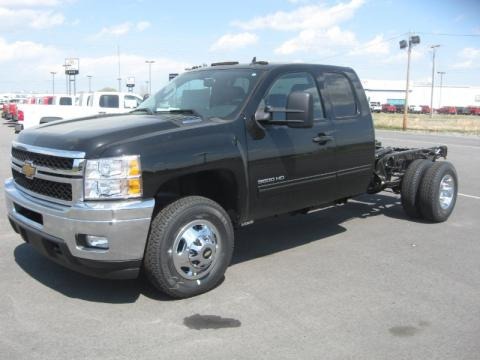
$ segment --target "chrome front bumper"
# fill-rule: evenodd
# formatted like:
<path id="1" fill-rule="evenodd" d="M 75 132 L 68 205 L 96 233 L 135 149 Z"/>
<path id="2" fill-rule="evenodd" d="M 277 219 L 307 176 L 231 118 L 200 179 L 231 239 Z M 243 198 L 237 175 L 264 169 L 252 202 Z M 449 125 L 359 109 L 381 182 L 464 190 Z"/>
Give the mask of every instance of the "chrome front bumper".
<path id="1" fill-rule="evenodd" d="M 150 226 L 151 218 L 155 203 L 154 199 L 140 200 L 116 201 L 77 202 L 72 205 L 61 205 L 39 199 L 29 195 L 16 188 L 15 184 L 11 178 L 5 181 L 6 203 L 9 217 L 15 230 L 26 229 L 38 235 L 61 240 L 73 258 L 97 262 L 118 262 L 141 261 L 143 256 Z M 81 247 L 77 239 L 79 234 L 85 234 L 106 237 L 109 241 L 109 250 L 104 250 Z M 33 216 L 28 212 L 17 210 L 23 208 L 34 212 Z M 37 219 L 37 214 L 41 214 L 41 220 Z"/>

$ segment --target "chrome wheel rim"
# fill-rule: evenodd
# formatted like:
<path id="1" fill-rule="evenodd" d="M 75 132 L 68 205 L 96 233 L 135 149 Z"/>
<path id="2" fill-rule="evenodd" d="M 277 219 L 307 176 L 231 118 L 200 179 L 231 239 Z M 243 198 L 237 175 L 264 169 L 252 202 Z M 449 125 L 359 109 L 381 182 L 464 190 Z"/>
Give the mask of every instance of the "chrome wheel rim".
<path id="1" fill-rule="evenodd" d="M 217 260 L 217 255 L 220 250 L 220 239 L 218 230 L 209 220 L 195 220 L 184 226 L 178 233 L 172 247 L 169 251 L 172 257 L 174 266 L 179 275 L 188 280 L 197 280 L 206 276 L 211 272 Z"/>
<path id="2" fill-rule="evenodd" d="M 439 192 L 439 201 L 440 207 L 444 210 L 448 209 L 451 205 L 452 204 L 455 192 L 455 181 L 451 175 L 447 174 L 442 179 L 440 183 Z"/>

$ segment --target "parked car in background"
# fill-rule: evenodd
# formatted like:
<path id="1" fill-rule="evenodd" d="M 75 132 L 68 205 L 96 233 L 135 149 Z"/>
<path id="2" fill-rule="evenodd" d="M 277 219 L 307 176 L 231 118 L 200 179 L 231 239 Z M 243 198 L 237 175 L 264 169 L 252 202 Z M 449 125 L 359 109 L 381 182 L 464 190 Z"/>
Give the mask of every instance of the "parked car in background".
<path id="1" fill-rule="evenodd" d="M 406 106 L 397 104 L 396 106 L 395 104 L 395 110 L 396 108 L 395 112 L 398 113 L 403 113 L 405 108 L 405 107 Z"/>
<path id="2" fill-rule="evenodd" d="M 12 99 L 8 104 L 8 106 L 7 113 L 5 118 L 8 120 L 12 120 L 15 121 L 17 120 L 17 116 L 18 104 L 20 101 L 19 99 Z"/>
<path id="3" fill-rule="evenodd" d="M 1 116 L 2 118 L 6 118 L 6 116 L 8 112 L 8 102 L 4 102 L 2 105 L 2 111 Z"/>
<path id="4" fill-rule="evenodd" d="M 45 105 L 62 105 L 67 106 L 74 105 L 75 103 L 75 97 L 70 95 L 62 95 L 61 94 L 57 95 L 44 96 L 41 102 Z"/>
<path id="5" fill-rule="evenodd" d="M 409 111 L 410 113 L 414 113 L 418 114 L 422 113 L 422 106 L 420 105 L 410 105 L 409 107 Z"/>
<path id="6" fill-rule="evenodd" d="M 429 114 L 431 113 L 431 109 L 430 106 L 426 105 L 421 105 L 421 113 L 424 114 Z"/>
<path id="7" fill-rule="evenodd" d="M 441 114 L 454 115 L 457 113 L 456 107 L 450 106 L 444 106 L 437 110 L 437 113 Z"/>
<path id="8" fill-rule="evenodd" d="M 383 104 L 382 107 L 382 112 L 391 113 L 397 112 L 396 111 L 396 107 L 394 105 L 388 104 Z"/>
<path id="9" fill-rule="evenodd" d="M 469 108 L 467 107 L 456 107 L 456 113 L 459 115 L 470 115 L 470 113 L 471 113 Z"/>
<path id="10" fill-rule="evenodd" d="M 86 104 L 81 106 L 73 105 L 69 106 L 57 105 L 26 105 L 22 107 L 23 115 L 24 120 L 18 123 L 14 130 L 18 133 L 24 129 L 36 126 L 41 124 L 64 119 L 69 119 L 86 117 L 96 115 L 125 113 L 135 108 L 144 101 L 139 95 L 132 93 L 104 92 L 95 92 L 89 94 L 86 98 Z M 72 103 L 76 100 L 72 98 Z"/>
<path id="11" fill-rule="evenodd" d="M 470 106 L 468 107 L 470 114 L 471 115 L 480 115 L 480 107 Z"/>
<path id="12" fill-rule="evenodd" d="M 375 112 L 380 113 L 382 110 L 382 106 L 380 102 L 370 102 L 370 109 L 372 113 Z"/>

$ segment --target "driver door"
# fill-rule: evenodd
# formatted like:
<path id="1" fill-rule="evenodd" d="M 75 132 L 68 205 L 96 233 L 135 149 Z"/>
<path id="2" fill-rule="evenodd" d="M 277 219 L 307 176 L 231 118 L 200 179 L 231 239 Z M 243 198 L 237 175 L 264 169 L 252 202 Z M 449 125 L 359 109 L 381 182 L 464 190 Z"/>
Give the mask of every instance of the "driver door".
<path id="1" fill-rule="evenodd" d="M 314 102 L 314 123 L 312 128 L 292 128 L 285 125 L 265 125 L 266 134 L 264 138 L 256 140 L 251 137 L 247 139 L 249 162 L 249 173 L 250 189 L 256 189 L 252 193 L 250 214 L 252 218 L 259 218 L 310 207 L 334 200 L 336 195 L 335 150 L 335 140 L 332 122 L 325 117 L 323 106 L 319 93 L 317 83 L 313 75 L 308 72 L 291 72 L 278 75 L 264 95 L 259 106 L 259 110 L 268 106 L 275 108 L 286 108 L 288 96 L 293 91 L 306 91 L 312 95 Z M 275 112 L 272 119 L 279 121 L 287 119 L 285 113 Z M 325 142 L 317 140 L 322 137 L 331 139 Z"/>

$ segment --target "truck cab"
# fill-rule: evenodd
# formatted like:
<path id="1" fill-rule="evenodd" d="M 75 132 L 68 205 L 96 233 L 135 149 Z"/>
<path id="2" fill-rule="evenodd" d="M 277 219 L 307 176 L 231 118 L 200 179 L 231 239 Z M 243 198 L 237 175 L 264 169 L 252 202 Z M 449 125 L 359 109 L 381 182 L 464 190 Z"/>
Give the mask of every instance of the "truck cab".
<path id="1" fill-rule="evenodd" d="M 357 75 L 351 68 L 308 64 L 269 64 L 255 60 L 251 64 L 221 63 L 185 72 L 128 114 L 92 115 L 88 117 L 48 123 L 21 132 L 12 145 L 12 176 L 5 184 L 8 215 L 14 230 L 47 257 L 67 267 L 90 275 L 111 278 L 136 278 L 142 269 L 155 288 L 173 297 L 187 297 L 207 291 L 219 284 L 232 257 L 235 227 L 245 226 L 260 219 L 286 213 L 296 214 L 343 202 L 362 193 L 375 193 L 388 188 L 402 195 L 402 203 L 409 216 L 445 222 L 455 205 L 457 177 L 454 168 L 447 162 L 433 162 L 446 154 L 446 146 L 427 149 L 385 148 L 376 145 L 373 124 L 369 104 Z M 92 100 L 104 105 L 117 106 L 128 99 L 117 94 L 92 94 Z M 418 187 L 426 189 L 424 198 Z"/>

